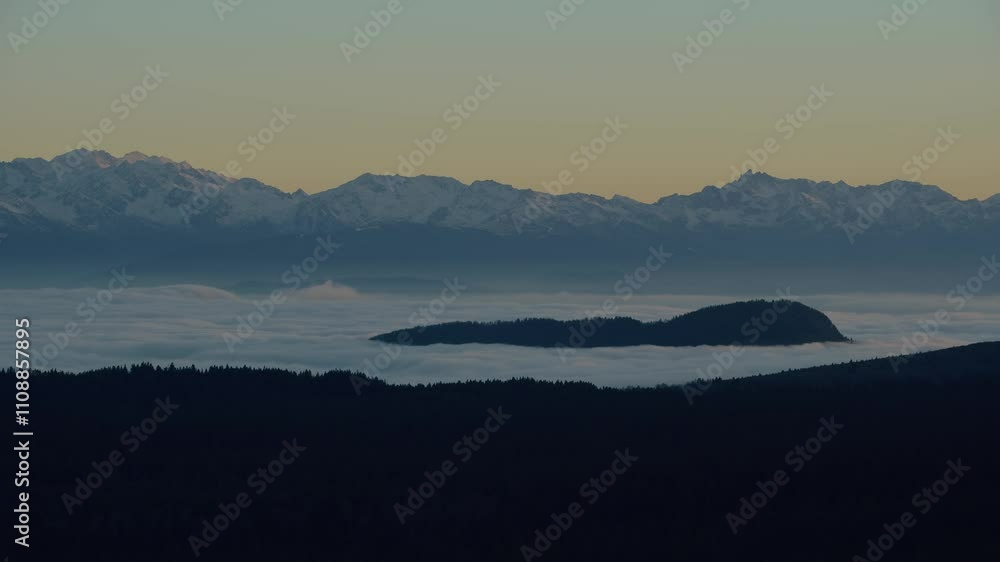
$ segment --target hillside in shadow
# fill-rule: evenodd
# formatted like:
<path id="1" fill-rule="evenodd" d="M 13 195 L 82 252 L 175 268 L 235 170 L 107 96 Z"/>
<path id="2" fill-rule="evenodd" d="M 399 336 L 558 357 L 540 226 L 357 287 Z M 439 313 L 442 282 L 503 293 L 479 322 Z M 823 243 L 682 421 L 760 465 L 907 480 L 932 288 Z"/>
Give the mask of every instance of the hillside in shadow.
<path id="1" fill-rule="evenodd" d="M 908 512 L 917 523 L 893 541 L 885 560 L 986 560 L 1000 553 L 996 513 L 1000 500 L 1000 459 L 993 436 L 1000 423 L 999 342 L 910 356 L 897 373 L 886 358 L 734 380 L 704 381 L 686 388 L 602 389 L 583 383 L 522 380 L 405 386 L 365 380 L 349 372 L 307 373 L 233 367 L 198 369 L 143 365 L 71 374 L 50 372 L 32 377 L 31 499 L 32 554 L 48 560 L 191 560 L 242 561 L 345 561 L 688 560 L 847 561 L 863 555 Z M 12 370 L 2 376 L 13 387 Z"/>
<path id="2" fill-rule="evenodd" d="M 782 300 L 775 301 L 753 300 L 707 307 L 666 320 L 643 322 L 627 317 L 593 317 L 580 320 L 564 321 L 542 318 L 531 318 L 508 321 L 479 322 L 463 321 L 416 327 L 375 335 L 372 340 L 406 345 L 461 344 L 475 343 L 541 347 L 618 347 L 642 345 L 668 346 L 737 345 L 775 346 L 823 342 L 844 342 L 849 341 L 822 312 L 797 302 Z"/>

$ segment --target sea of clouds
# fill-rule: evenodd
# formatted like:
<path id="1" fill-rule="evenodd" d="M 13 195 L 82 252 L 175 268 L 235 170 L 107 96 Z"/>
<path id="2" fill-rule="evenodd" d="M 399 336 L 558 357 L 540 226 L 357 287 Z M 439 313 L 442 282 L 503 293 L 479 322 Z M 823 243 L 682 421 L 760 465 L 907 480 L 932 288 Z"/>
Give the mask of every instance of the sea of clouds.
<path id="1" fill-rule="evenodd" d="M 230 350 L 222 334 L 236 332 L 240 318 L 246 319 L 268 295 L 239 295 L 217 288 L 199 285 L 127 288 L 111 295 L 98 288 L 17 290 L 0 290 L 0 309 L 12 325 L 0 335 L 0 346 L 14 351 L 14 318 L 30 317 L 34 354 L 51 344 L 49 351 L 61 347 L 46 365 L 69 372 L 145 361 L 166 365 L 252 365 L 323 371 L 334 369 L 362 370 L 366 363 L 386 365 L 380 344 L 367 339 L 378 333 L 411 326 L 414 315 L 425 309 L 434 321 L 515 319 L 525 317 L 580 318 L 599 309 L 606 298 L 617 297 L 618 313 L 644 320 L 667 318 L 705 306 L 740 300 L 734 296 L 690 295 L 635 295 L 627 301 L 616 295 L 564 294 L 477 295 L 473 286 L 449 303 L 433 301 L 442 297 L 438 290 L 410 297 L 366 293 L 329 283 L 283 294 L 285 298 L 253 332 Z M 1000 339 L 1000 297 L 976 296 L 960 310 L 945 295 L 901 294 L 796 295 L 797 300 L 823 311 L 855 343 L 817 344 L 788 347 L 749 348 L 721 375 L 727 378 L 900 354 L 904 337 L 922 343 L 920 351 Z M 713 364 L 725 347 L 668 348 L 645 346 L 624 348 L 578 349 L 564 362 L 554 350 L 491 345 L 404 347 L 379 373 L 390 382 L 417 383 L 522 377 L 587 381 L 604 386 L 644 386 L 691 381 Z M 920 335 L 939 309 L 949 312 L 949 321 L 927 339 Z M 76 323 L 75 335 L 67 336 L 66 322 Z M 774 298 L 755 293 L 743 298 Z"/>

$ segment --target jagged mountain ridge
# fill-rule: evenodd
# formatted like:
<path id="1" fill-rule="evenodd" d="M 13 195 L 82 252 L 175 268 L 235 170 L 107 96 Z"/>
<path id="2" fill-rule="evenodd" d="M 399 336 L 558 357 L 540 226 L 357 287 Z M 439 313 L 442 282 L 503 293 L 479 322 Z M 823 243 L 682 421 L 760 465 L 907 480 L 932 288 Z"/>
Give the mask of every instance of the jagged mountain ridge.
<path id="1" fill-rule="evenodd" d="M 480 231 L 496 235 L 593 233 L 598 235 L 626 228 L 655 232 L 668 228 L 696 233 L 713 229 L 797 232 L 839 231 L 858 220 L 859 208 L 868 209 L 877 201 L 893 201 L 877 221 L 879 230 L 900 233 L 927 228 L 950 233 L 1000 225 L 1000 194 L 983 201 L 958 199 L 938 187 L 909 182 L 853 187 L 843 182 L 818 182 L 802 179 L 780 179 L 761 173 L 751 173 L 724 187 L 710 186 L 690 195 L 671 195 L 649 204 L 622 196 L 609 198 L 579 193 L 553 195 L 483 180 L 467 185 L 451 178 L 427 176 L 412 177 L 363 175 L 343 185 L 313 195 L 286 192 L 253 179 L 236 179 L 168 159 L 133 152 L 119 158 L 102 151 L 75 151 L 48 160 L 33 158 L 0 163 L 0 227 L 33 230 L 107 231 L 121 227 L 192 231 L 200 229 L 268 229 L 282 233 L 307 233 L 345 229 L 363 230 L 393 225 L 414 225 Z"/>

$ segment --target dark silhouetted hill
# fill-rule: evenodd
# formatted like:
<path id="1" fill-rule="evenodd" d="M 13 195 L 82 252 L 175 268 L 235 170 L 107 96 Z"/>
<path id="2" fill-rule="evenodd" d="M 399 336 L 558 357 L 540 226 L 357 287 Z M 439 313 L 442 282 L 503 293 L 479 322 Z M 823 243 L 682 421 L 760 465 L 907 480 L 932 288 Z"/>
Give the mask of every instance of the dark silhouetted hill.
<path id="1" fill-rule="evenodd" d="M 488 322 L 452 322 L 394 331 L 374 336 L 373 340 L 410 345 L 453 344 L 501 344 L 537 347 L 617 347 L 642 345 L 675 346 L 724 345 L 734 344 L 766 346 L 849 341 L 822 312 L 797 302 L 783 300 L 775 301 L 754 300 L 707 307 L 666 320 L 645 323 L 628 317 L 603 318 L 599 317 L 568 321 L 538 318 Z"/>

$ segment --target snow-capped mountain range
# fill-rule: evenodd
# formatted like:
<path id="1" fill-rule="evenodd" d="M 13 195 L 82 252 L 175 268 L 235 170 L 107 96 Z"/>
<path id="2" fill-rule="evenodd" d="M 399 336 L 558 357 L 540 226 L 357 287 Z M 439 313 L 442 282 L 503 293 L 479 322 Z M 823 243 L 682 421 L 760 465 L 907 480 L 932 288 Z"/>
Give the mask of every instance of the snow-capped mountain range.
<path id="1" fill-rule="evenodd" d="M 134 152 L 119 158 L 101 151 L 76 151 L 48 160 L 33 158 L 0 163 L 0 230 L 13 230 L 112 232 L 124 227 L 156 230 L 257 229 L 289 234 L 344 230 L 360 230 L 402 225 L 478 231 L 503 236 L 571 235 L 576 232 L 604 235 L 623 229 L 654 232 L 683 230 L 693 234 L 721 229 L 804 233 L 845 232 L 845 225 L 867 224 L 860 210 L 869 210 L 879 231 L 899 234 L 921 229 L 956 232 L 1000 226 L 1000 194 L 985 200 L 960 200 L 938 187 L 909 182 L 853 187 L 843 182 L 818 182 L 802 179 L 780 179 L 761 173 L 751 173 L 724 187 L 710 186 L 690 195 L 669 195 L 649 204 L 622 196 L 609 198 L 577 193 L 553 195 L 483 180 L 466 185 L 452 178 L 363 175 L 343 185 L 310 195 L 300 190 L 291 194 L 252 179 L 235 179 L 168 159 Z"/>

